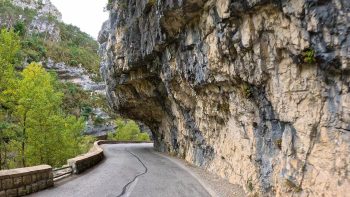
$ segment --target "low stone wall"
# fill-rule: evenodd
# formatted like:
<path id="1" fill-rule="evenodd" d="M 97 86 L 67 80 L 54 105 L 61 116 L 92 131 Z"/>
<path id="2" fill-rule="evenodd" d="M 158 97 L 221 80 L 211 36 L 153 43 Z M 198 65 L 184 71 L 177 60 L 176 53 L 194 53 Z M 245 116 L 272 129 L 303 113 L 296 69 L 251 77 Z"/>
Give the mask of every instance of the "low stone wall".
<path id="1" fill-rule="evenodd" d="M 20 168 L 8 170 L 4 170 L 0 171 L 0 197 L 10 197 L 23 196 L 54 186 L 52 167 L 48 165 L 41 165 L 39 166 L 30 167 L 24 168 Z M 76 157 L 68 160 L 67 162 L 72 168 L 74 174 L 79 174 L 92 167 L 101 161 L 104 157 L 103 150 L 99 145 L 106 144 L 135 143 L 151 143 L 149 142 L 134 142 L 103 140 L 99 141 L 96 141 L 93 146 L 88 153 Z"/>
<path id="2" fill-rule="evenodd" d="M 9 170 L 4 170 L 0 171 L 0 197 L 10 197 L 23 196 L 45 189 L 54 185 L 53 180 L 52 168 L 48 165 L 41 165 L 39 166 L 30 167 L 24 168 L 20 168 Z"/>
<path id="3" fill-rule="evenodd" d="M 98 145 L 107 144 L 131 144 L 146 143 L 154 143 L 151 141 L 122 141 L 106 140 L 100 140 L 99 142 L 98 140 Z"/>
<path id="4" fill-rule="evenodd" d="M 81 173 L 97 164 L 98 163 L 104 158 L 103 151 L 103 149 L 98 145 L 102 142 L 100 141 L 96 141 L 93 146 L 88 153 L 84 154 L 68 160 L 67 163 L 72 167 L 73 171 L 74 174 L 78 174 Z"/>

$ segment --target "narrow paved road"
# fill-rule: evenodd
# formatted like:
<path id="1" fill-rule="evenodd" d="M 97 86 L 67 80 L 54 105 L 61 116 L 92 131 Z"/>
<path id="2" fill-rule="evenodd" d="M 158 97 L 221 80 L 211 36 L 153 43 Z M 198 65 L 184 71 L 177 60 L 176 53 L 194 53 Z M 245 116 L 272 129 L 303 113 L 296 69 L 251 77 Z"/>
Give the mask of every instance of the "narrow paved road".
<path id="1" fill-rule="evenodd" d="M 202 185 L 184 169 L 165 157 L 156 154 L 153 150 L 152 144 L 119 144 L 115 145 L 103 145 L 105 152 L 106 159 L 97 166 L 81 175 L 68 178 L 51 189 L 45 190 L 41 192 L 33 194 L 32 196 L 47 197 L 115 197 L 123 196 L 128 197 L 204 197 L 211 196 Z"/>

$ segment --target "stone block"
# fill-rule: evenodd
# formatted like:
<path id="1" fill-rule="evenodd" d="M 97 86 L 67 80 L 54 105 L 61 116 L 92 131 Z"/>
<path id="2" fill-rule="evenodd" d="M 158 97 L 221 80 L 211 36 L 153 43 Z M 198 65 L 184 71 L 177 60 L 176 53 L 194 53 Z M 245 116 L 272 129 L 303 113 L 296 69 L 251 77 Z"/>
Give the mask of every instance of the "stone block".
<path id="1" fill-rule="evenodd" d="M 23 177 L 23 184 L 26 185 L 30 185 L 32 182 L 32 176 L 31 175 L 27 175 Z"/>
<path id="2" fill-rule="evenodd" d="M 2 180 L 2 188 L 3 190 L 12 189 L 13 187 L 13 179 L 9 178 L 7 179 Z"/>
<path id="3" fill-rule="evenodd" d="M 48 179 L 49 175 L 49 173 L 48 172 L 39 173 L 41 174 L 41 180 L 45 180 Z"/>
<path id="4" fill-rule="evenodd" d="M 46 180 L 42 180 L 38 182 L 38 186 L 39 190 L 42 190 L 46 188 L 47 187 L 46 184 Z"/>
<path id="5" fill-rule="evenodd" d="M 41 179 L 42 181 L 41 173 L 37 173 L 36 176 L 36 182 L 40 181 Z"/>
<path id="6" fill-rule="evenodd" d="M 37 181 L 37 176 L 38 175 L 34 174 L 32 176 L 32 181 L 33 183 Z"/>
<path id="7" fill-rule="evenodd" d="M 18 188 L 18 196 L 23 196 L 27 194 L 27 191 L 25 186 Z"/>
<path id="8" fill-rule="evenodd" d="M 26 192 L 27 194 L 31 194 L 32 192 L 32 186 L 31 185 L 27 185 L 26 188 Z"/>
<path id="9" fill-rule="evenodd" d="M 39 191 L 38 184 L 37 183 L 33 183 L 31 186 L 32 190 L 33 193 Z"/>
<path id="10" fill-rule="evenodd" d="M 49 179 L 48 181 L 47 179 L 46 185 L 47 183 L 47 187 L 52 187 L 54 184 L 53 179 Z"/>
<path id="11" fill-rule="evenodd" d="M 8 189 L 10 190 L 6 190 L 6 196 L 9 197 L 17 197 L 18 195 L 17 189 Z"/>
<path id="12" fill-rule="evenodd" d="M 23 185 L 23 181 L 22 177 L 17 177 L 13 178 L 13 184 L 15 188 L 17 188 Z"/>

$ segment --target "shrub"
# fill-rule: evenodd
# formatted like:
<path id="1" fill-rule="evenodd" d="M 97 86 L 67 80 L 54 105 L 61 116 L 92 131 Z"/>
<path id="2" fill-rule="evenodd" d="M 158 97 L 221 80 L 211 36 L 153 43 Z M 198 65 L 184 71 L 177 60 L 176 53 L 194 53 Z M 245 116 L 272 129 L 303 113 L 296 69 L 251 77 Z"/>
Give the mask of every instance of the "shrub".
<path id="1" fill-rule="evenodd" d="M 105 123 L 105 121 L 102 117 L 98 116 L 97 116 L 94 121 L 94 125 L 101 125 Z"/>
<path id="2" fill-rule="evenodd" d="M 98 45 L 96 41 L 87 34 L 83 32 L 78 28 L 71 25 L 67 25 L 63 23 L 59 23 L 61 40 L 59 43 L 46 41 L 45 45 L 48 50 L 47 56 L 50 57 L 57 62 L 65 62 L 72 66 L 77 66 L 81 65 L 88 71 L 96 75 L 99 75 L 99 65 L 100 59 L 97 53 Z"/>
<path id="3" fill-rule="evenodd" d="M 253 94 L 253 91 L 251 86 L 249 86 L 251 85 L 245 82 L 244 81 L 241 85 L 241 87 L 240 87 L 242 95 L 246 98 L 251 98 Z"/>
<path id="4" fill-rule="evenodd" d="M 105 9 L 107 10 L 111 10 L 113 6 L 114 0 L 108 0 L 108 2 Z"/>
<path id="5" fill-rule="evenodd" d="M 247 182 L 247 187 L 250 192 L 252 192 L 254 189 L 254 187 L 251 179 L 250 178 Z"/>
<path id="6" fill-rule="evenodd" d="M 149 0 L 148 3 L 148 4 L 152 6 L 156 5 L 156 2 L 158 1 L 154 0 Z"/>
<path id="7" fill-rule="evenodd" d="M 21 44 L 22 45 L 21 56 L 22 59 L 27 58 L 27 62 L 29 63 L 33 62 L 37 62 L 41 61 L 45 56 L 46 58 L 47 51 L 43 41 L 40 37 L 39 35 L 32 35 L 22 39 Z"/>
<path id="8" fill-rule="evenodd" d="M 137 125 L 135 121 L 129 120 L 124 120 L 120 118 L 119 117 L 116 121 L 117 128 L 115 134 L 110 134 L 109 133 L 108 138 L 112 140 L 123 141 L 150 141 L 149 135 L 146 133 L 141 133 L 139 126 Z"/>
<path id="9" fill-rule="evenodd" d="M 303 59 L 304 63 L 306 63 L 311 64 L 316 63 L 315 52 L 313 49 L 307 49 L 307 50 L 303 52 Z"/>
<path id="10" fill-rule="evenodd" d="M 275 144 L 281 151 L 282 147 L 282 139 L 279 139 L 275 140 Z"/>
<path id="11" fill-rule="evenodd" d="M 25 22 L 19 21 L 14 25 L 14 30 L 17 34 L 18 33 L 19 36 L 24 36 L 26 32 L 26 28 L 24 23 Z"/>
<path id="12" fill-rule="evenodd" d="M 19 16 L 22 16 L 22 19 L 21 19 L 25 26 L 29 26 L 29 24 L 37 14 L 37 11 L 32 9 L 28 9 L 28 8 L 23 9 L 19 7 L 15 6 L 8 0 L 0 0 L 0 18 L 5 18 L 12 19 L 15 23 L 19 18 Z M 10 24 L 4 24 L 9 25 L 12 27 L 13 27 L 14 23 Z M 1 28 L 1 24 L 0 26 Z"/>
<path id="13" fill-rule="evenodd" d="M 88 119 L 91 114 L 93 109 L 89 106 L 85 106 L 87 107 L 83 107 L 82 110 L 81 116 L 85 118 L 85 120 L 89 120 Z"/>
<path id="14" fill-rule="evenodd" d="M 301 192 L 302 190 L 302 188 L 298 185 L 292 181 L 288 179 L 285 179 L 285 184 L 288 188 L 292 189 L 296 192 Z"/>

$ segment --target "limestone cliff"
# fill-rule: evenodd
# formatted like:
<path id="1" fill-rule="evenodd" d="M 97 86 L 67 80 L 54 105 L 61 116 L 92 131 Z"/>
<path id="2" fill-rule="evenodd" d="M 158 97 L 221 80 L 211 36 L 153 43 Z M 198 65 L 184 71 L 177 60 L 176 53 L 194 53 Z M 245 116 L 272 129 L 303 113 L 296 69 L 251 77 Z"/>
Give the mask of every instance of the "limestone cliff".
<path id="1" fill-rule="evenodd" d="M 251 194 L 309 196 L 344 196 L 350 192 L 349 174 L 350 164 L 350 1 L 346 0 L 116 0 L 109 3 L 110 19 L 103 26 L 99 38 L 102 59 L 101 71 L 107 84 L 108 99 L 113 108 L 126 117 L 141 121 L 150 127 L 154 133 L 155 146 L 159 150 L 174 154 L 242 186 Z"/>
<path id="2" fill-rule="evenodd" d="M 28 32 L 31 34 L 46 34 L 50 40 L 56 42 L 60 41 L 60 29 L 56 21 L 61 22 L 62 18 L 62 15 L 58 9 L 52 4 L 50 0 L 44 0 L 46 1 L 38 0 L 2 0 L 0 3 L 5 4 L 5 2 L 11 2 L 15 6 L 19 8 L 23 9 L 22 13 L 17 13 L 12 10 L 12 14 L 20 14 L 11 16 L 8 12 L 10 12 L 7 10 L 0 14 L 4 14 L 6 15 L 0 18 L 0 25 L 10 27 L 14 26 L 16 22 L 21 21 L 27 21 L 28 25 Z M 29 14 L 30 10 L 36 13 Z"/>

